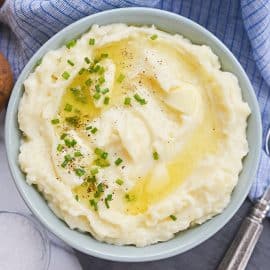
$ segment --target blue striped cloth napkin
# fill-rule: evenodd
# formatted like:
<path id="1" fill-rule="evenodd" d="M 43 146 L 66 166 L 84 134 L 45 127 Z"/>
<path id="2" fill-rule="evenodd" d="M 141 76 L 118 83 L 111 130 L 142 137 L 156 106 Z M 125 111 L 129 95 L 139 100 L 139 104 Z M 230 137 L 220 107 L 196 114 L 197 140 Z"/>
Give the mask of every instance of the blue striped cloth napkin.
<path id="1" fill-rule="evenodd" d="M 140 6 L 146 6 L 168 10 L 192 19 L 208 29 L 226 44 L 243 66 L 253 84 L 260 106 L 263 124 L 263 134 L 264 138 L 270 123 L 270 53 L 270 0 L 150 0 L 79 0 L 75 1 L 61 0 L 6 0 L 0 11 L 0 48 L 12 65 L 16 78 L 33 53 L 48 39 L 57 32 L 71 23 L 85 16 L 104 10 L 121 7 Z M 263 148 L 257 177 L 250 192 L 250 198 L 255 199 L 261 195 L 266 186 L 270 184 L 270 164 Z"/>

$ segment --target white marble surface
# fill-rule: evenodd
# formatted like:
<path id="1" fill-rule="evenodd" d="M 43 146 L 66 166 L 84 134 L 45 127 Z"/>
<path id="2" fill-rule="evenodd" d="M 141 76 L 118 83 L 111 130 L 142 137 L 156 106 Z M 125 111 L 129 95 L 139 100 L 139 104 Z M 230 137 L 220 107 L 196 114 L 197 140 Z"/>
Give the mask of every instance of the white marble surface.
<path id="1" fill-rule="evenodd" d="M 4 114 L 3 111 L 0 115 L 0 181 L 1 185 L 0 192 L 0 211 L 10 211 L 23 213 L 31 216 L 31 213 L 20 196 L 16 188 L 9 170 L 6 155 L 4 140 Z M 58 270 L 62 269 L 67 270 L 81 270 L 81 267 L 77 258 L 74 254 L 73 250 L 58 239 L 53 235 L 49 234 L 50 241 L 51 245 L 51 255 L 49 267 L 49 270 Z M 4 246 L 4 242 L 0 244 Z M 0 269 L 3 270 L 10 270 L 8 269 Z"/>

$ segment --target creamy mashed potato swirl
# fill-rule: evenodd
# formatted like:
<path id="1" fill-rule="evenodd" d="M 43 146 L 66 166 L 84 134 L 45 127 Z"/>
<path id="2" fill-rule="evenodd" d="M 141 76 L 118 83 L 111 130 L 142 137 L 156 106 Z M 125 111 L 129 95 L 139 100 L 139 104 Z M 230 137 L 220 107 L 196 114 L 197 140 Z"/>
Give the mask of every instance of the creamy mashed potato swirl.
<path id="1" fill-rule="evenodd" d="M 208 46 L 195 45 L 181 36 L 168 34 L 151 27 L 138 27 L 121 24 L 113 24 L 105 26 L 94 25 L 90 31 L 77 40 L 72 40 L 61 48 L 47 53 L 43 58 L 42 62 L 24 82 L 25 91 L 20 103 L 18 121 L 24 136 L 20 147 L 19 162 L 29 184 L 35 184 L 45 197 L 51 209 L 73 229 L 89 232 L 98 240 L 119 245 L 133 244 L 139 247 L 170 239 L 175 233 L 201 223 L 221 212 L 230 201 L 231 192 L 237 183 L 242 166 L 242 159 L 248 152 L 246 133 L 247 118 L 250 112 L 248 105 L 243 101 L 237 79 L 232 73 L 222 71 L 217 57 Z"/>

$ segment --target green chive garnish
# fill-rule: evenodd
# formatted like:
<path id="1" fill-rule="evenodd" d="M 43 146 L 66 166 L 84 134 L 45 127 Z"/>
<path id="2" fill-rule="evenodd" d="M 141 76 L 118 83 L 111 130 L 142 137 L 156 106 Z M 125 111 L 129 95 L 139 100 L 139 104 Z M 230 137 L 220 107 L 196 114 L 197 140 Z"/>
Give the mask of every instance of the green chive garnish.
<path id="1" fill-rule="evenodd" d="M 68 135 L 65 133 L 63 133 L 60 137 L 61 141 L 62 140 Z"/>
<path id="2" fill-rule="evenodd" d="M 105 80 L 104 76 L 100 77 L 99 77 L 98 81 L 101 85 L 102 84 L 106 81 Z"/>
<path id="3" fill-rule="evenodd" d="M 153 40 L 155 40 L 159 37 L 157 36 L 159 35 L 155 34 L 150 37 L 152 41 Z"/>
<path id="4" fill-rule="evenodd" d="M 77 143 L 77 141 L 73 139 L 72 140 L 66 139 L 64 141 L 66 146 L 69 148 L 74 147 Z"/>
<path id="5" fill-rule="evenodd" d="M 125 182 L 121 179 L 117 179 L 116 182 L 118 185 L 121 185 Z"/>
<path id="6" fill-rule="evenodd" d="M 88 87 L 89 86 L 92 84 L 92 80 L 90 78 L 86 80 L 85 83 Z"/>
<path id="7" fill-rule="evenodd" d="M 148 104 L 147 103 L 147 101 L 140 96 L 138 96 L 140 95 L 136 93 L 134 96 L 135 100 L 142 105 Z"/>
<path id="8" fill-rule="evenodd" d="M 76 175 L 80 177 L 84 175 L 85 174 L 85 170 L 81 168 L 79 168 L 75 169 L 75 171 Z"/>
<path id="9" fill-rule="evenodd" d="M 66 80 L 68 80 L 70 76 L 70 74 L 66 71 L 64 71 L 62 75 L 62 77 Z"/>
<path id="10" fill-rule="evenodd" d="M 81 68 L 79 72 L 78 71 L 79 75 L 82 75 L 86 69 L 85 68 Z"/>
<path id="11" fill-rule="evenodd" d="M 158 160 L 159 159 L 159 155 L 156 151 L 154 152 L 153 153 L 153 158 L 154 160 Z"/>
<path id="12" fill-rule="evenodd" d="M 98 172 L 98 168 L 93 168 L 90 172 L 93 176 L 97 174 Z"/>
<path id="13" fill-rule="evenodd" d="M 93 199 L 92 198 L 89 202 L 90 204 L 94 209 L 96 212 L 98 209 L 97 202 Z"/>
<path id="14" fill-rule="evenodd" d="M 103 152 L 100 156 L 102 159 L 106 159 L 108 157 L 108 153 L 107 152 Z"/>
<path id="15" fill-rule="evenodd" d="M 62 144 L 58 144 L 57 149 L 57 151 L 61 152 L 63 150 L 64 146 Z"/>
<path id="16" fill-rule="evenodd" d="M 95 134 L 98 130 L 95 126 L 91 131 L 92 134 Z"/>
<path id="17" fill-rule="evenodd" d="M 78 201 L 79 199 L 79 197 L 76 193 L 75 198 L 75 200 Z"/>
<path id="18" fill-rule="evenodd" d="M 95 100 L 101 99 L 99 98 L 101 97 L 100 92 L 99 94 L 98 92 L 94 94 L 93 97 Z"/>
<path id="19" fill-rule="evenodd" d="M 75 157 L 79 157 L 83 156 L 81 152 L 80 151 L 76 151 L 74 154 Z"/>
<path id="20" fill-rule="evenodd" d="M 117 158 L 114 163 L 115 163 L 115 165 L 119 166 L 123 161 L 121 158 Z"/>
<path id="21" fill-rule="evenodd" d="M 120 73 L 117 79 L 117 82 L 120 83 L 122 83 L 125 78 L 125 75 L 121 73 L 121 75 Z"/>
<path id="22" fill-rule="evenodd" d="M 104 100 L 103 104 L 104 103 L 106 105 L 108 105 L 110 100 L 110 98 L 109 97 L 105 97 Z"/>
<path id="23" fill-rule="evenodd" d="M 87 128 L 86 126 L 86 130 L 91 130 L 92 128 L 92 126 L 88 126 Z"/>
<path id="24" fill-rule="evenodd" d="M 70 117 L 66 117 L 65 120 L 67 123 L 73 126 L 78 126 L 79 122 L 79 117 L 75 115 L 75 116 Z"/>
<path id="25" fill-rule="evenodd" d="M 95 160 L 94 163 L 95 165 L 100 167 L 102 168 L 109 167 L 110 165 L 109 161 L 105 159 L 101 158 L 99 158 Z"/>
<path id="26" fill-rule="evenodd" d="M 70 60 L 67 60 L 67 63 L 72 66 L 76 65 Z"/>
<path id="27" fill-rule="evenodd" d="M 52 119 L 51 122 L 53 125 L 58 124 L 60 123 L 59 119 Z"/>
<path id="28" fill-rule="evenodd" d="M 105 88 L 100 91 L 102 92 L 100 93 L 105 94 L 109 92 L 109 89 L 107 88 Z"/>
<path id="29" fill-rule="evenodd" d="M 70 48 L 75 46 L 77 42 L 75 39 L 73 39 L 71 40 L 66 43 L 66 46 L 69 50 Z"/>
<path id="30" fill-rule="evenodd" d="M 177 217 L 173 215 L 168 216 L 174 221 L 178 220 L 177 219 Z"/>
<path id="31" fill-rule="evenodd" d="M 72 105 L 67 103 L 64 108 L 65 111 L 70 112 L 72 111 Z"/>
<path id="32" fill-rule="evenodd" d="M 94 38 L 90 38 L 89 41 L 89 45 L 94 45 L 95 43 L 95 39 Z"/>
<path id="33" fill-rule="evenodd" d="M 94 153 L 100 156 L 103 152 L 103 150 L 99 148 L 95 148 Z"/>
<path id="34" fill-rule="evenodd" d="M 109 203 L 107 202 L 112 201 L 112 194 L 108 194 L 106 198 L 105 197 L 105 202 L 106 208 L 109 208 Z"/>
<path id="35" fill-rule="evenodd" d="M 124 105 L 130 105 L 131 103 L 131 98 L 130 97 L 126 97 L 124 101 Z"/>
<path id="36" fill-rule="evenodd" d="M 95 90 L 96 92 L 100 92 L 100 85 L 96 84 L 98 85 L 95 85 Z"/>
<path id="37" fill-rule="evenodd" d="M 84 60 L 88 65 L 90 63 L 90 59 L 87 57 L 85 57 Z"/>
<path id="38" fill-rule="evenodd" d="M 103 67 L 101 67 L 98 72 L 98 74 L 103 75 L 105 71 L 105 68 Z"/>
<path id="39" fill-rule="evenodd" d="M 107 58 L 109 56 L 108 53 L 102 53 L 100 57 L 103 58 Z"/>

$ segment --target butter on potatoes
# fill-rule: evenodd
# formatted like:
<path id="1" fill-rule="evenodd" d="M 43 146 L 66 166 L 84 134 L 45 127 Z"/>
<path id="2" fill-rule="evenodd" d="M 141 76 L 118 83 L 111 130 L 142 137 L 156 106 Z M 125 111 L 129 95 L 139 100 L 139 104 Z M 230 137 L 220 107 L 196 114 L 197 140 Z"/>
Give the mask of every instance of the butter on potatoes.
<path id="1" fill-rule="evenodd" d="M 72 228 L 88 232 L 98 240 L 119 245 L 143 246 L 170 239 L 174 234 L 195 224 L 199 224 L 223 211 L 229 202 L 231 193 L 237 182 L 242 166 L 242 159 L 248 152 L 246 133 L 247 118 L 250 112 L 248 105 L 243 101 L 237 79 L 233 74 L 221 70 L 217 56 L 206 46 L 195 45 L 183 37 L 166 33 L 151 27 L 138 27 L 121 24 L 114 24 L 105 26 L 94 25 L 88 33 L 57 50 L 48 52 L 40 64 L 24 83 L 25 91 L 20 103 L 18 117 L 19 125 L 25 136 L 20 149 L 19 162 L 29 184 L 35 184 L 43 194 L 52 210 Z"/>

